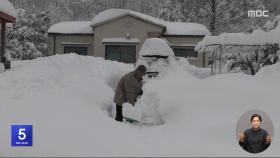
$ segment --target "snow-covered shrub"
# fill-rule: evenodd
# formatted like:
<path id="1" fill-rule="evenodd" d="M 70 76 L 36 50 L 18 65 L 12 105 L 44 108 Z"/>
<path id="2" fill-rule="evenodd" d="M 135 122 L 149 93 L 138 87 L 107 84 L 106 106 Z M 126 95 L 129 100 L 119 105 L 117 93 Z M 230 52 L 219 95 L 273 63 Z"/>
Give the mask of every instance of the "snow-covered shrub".
<path id="1" fill-rule="evenodd" d="M 18 9 L 17 12 L 17 18 L 16 22 L 13 26 L 13 27 L 7 29 L 7 50 L 11 55 L 12 58 L 21 59 L 21 60 L 32 59 L 43 56 L 47 56 L 48 54 L 47 31 L 47 30 L 49 23 L 49 19 L 47 11 L 43 11 L 39 14 L 34 14 L 26 15 L 25 10 L 23 9 Z"/>
<path id="2" fill-rule="evenodd" d="M 269 31 L 274 29 L 279 26 L 280 19 L 280 15 L 279 15 L 275 17 L 273 21 L 267 21 L 267 22 L 262 29 L 265 31 Z"/>
<path id="3" fill-rule="evenodd" d="M 279 59 L 278 55 L 277 54 L 279 51 L 279 44 L 267 44 L 265 47 L 264 45 L 262 49 L 263 53 L 262 51 L 261 62 L 262 66 L 265 66 L 275 64 Z"/>
<path id="4" fill-rule="evenodd" d="M 226 62 L 226 70 L 229 72 L 235 72 L 242 71 L 248 74 L 254 75 L 262 67 L 274 64 L 279 60 L 277 53 L 279 50 L 279 45 L 277 44 L 266 44 L 266 45 L 259 47 L 261 48 L 255 47 L 248 48 L 246 49 L 241 49 L 243 48 L 237 49 L 238 53 L 227 53 L 224 55 Z"/>

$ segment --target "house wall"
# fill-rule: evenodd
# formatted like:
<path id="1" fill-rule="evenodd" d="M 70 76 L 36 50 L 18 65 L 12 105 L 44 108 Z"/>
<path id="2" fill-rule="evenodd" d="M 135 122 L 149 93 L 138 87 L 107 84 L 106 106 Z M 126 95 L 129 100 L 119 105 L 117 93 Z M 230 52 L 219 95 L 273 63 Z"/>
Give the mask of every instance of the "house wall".
<path id="1" fill-rule="evenodd" d="M 102 39 L 105 38 L 121 38 L 119 37 L 125 38 L 128 32 L 130 34 L 130 38 L 136 38 L 140 41 L 139 42 L 136 46 L 136 61 L 138 58 L 138 53 L 145 40 L 149 37 L 148 34 L 152 37 L 151 35 L 161 34 L 163 29 L 163 27 L 157 25 L 151 24 L 141 19 L 128 15 L 110 22 L 106 23 L 96 26 L 94 32 L 95 36 L 94 37 L 94 56 L 99 57 L 105 57 L 105 43 L 102 43 Z"/>
<path id="2" fill-rule="evenodd" d="M 79 45 L 75 44 L 75 46 L 87 46 L 88 48 L 88 55 L 89 55 L 93 56 L 94 42 L 94 35 L 92 34 L 81 34 L 77 35 L 65 34 L 49 34 L 48 36 L 49 48 L 49 52 L 51 55 L 58 54 L 63 54 L 64 52 L 64 47 L 65 43 L 87 43 L 90 45 Z M 68 46 L 70 45 L 68 44 L 67 44 Z"/>
<path id="3" fill-rule="evenodd" d="M 170 46 L 194 46 L 204 38 L 204 36 L 167 36 L 163 37 L 172 45 Z M 207 67 L 208 65 L 208 53 L 198 53 L 198 57 L 196 58 L 192 58 L 188 59 L 190 64 L 194 65 L 198 67 Z"/>

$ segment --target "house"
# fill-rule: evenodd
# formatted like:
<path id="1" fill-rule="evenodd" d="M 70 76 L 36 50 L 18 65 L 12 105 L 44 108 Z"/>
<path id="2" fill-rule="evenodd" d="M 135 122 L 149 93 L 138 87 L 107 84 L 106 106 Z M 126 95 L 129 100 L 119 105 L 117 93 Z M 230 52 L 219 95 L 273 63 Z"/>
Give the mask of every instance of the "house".
<path id="1" fill-rule="evenodd" d="M 0 10 L 0 14 L 1 32 L 1 43 L 0 56 L 0 60 L 3 64 L 4 62 L 5 69 L 9 69 L 10 67 L 10 61 L 9 57 L 11 57 L 5 53 L 6 31 L 6 24 L 9 23 L 15 23 L 16 19 L 16 11 L 13 5 L 7 0 L 1 0 Z"/>
<path id="2" fill-rule="evenodd" d="M 48 31 L 49 37 L 49 45 L 50 53 L 55 54 L 60 54 L 74 52 L 83 55 L 89 55 L 97 57 L 102 57 L 109 60 L 115 60 L 127 63 L 135 63 L 137 60 L 139 51 L 145 40 L 149 38 L 163 38 L 175 52 L 175 56 L 188 57 L 190 63 L 199 67 L 203 67 L 207 66 L 207 55 L 203 53 L 199 53 L 194 50 L 196 44 L 204 38 L 204 36 L 210 34 L 206 27 L 200 24 L 193 23 L 173 22 L 169 22 L 141 13 L 124 9 L 108 9 L 95 16 L 92 21 L 61 22 L 50 27 Z"/>

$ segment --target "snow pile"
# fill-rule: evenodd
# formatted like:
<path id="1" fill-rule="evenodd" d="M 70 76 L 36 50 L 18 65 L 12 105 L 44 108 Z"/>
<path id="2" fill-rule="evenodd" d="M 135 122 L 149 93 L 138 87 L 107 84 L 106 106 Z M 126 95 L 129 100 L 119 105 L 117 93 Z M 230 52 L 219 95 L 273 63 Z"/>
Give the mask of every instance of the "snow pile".
<path id="1" fill-rule="evenodd" d="M 149 125 L 160 125 L 164 123 L 164 121 L 160 113 L 159 107 L 160 109 L 159 99 L 156 95 L 155 93 L 147 93 L 143 94 L 142 98 L 139 98 L 134 107 L 130 104 L 126 103 L 123 105 L 123 116 L 125 117 L 132 118 L 136 120 L 140 121 L 140 124 Z"/>
<path id="2" fill-rule="evenodd" d="M 16 17 L 16 11 L 14 7 L 11 3 L 11 2 L 8 1 L 10 0 L 1 0 L 0 11 L 1 12 L 2 12 L 13 17 Z"/>
<path id="3" fill-rule="evenodd" d="M 93 34 L 93 29 L 90 25 L 90 21 L 64 21 L 66 22 L 61 22 L 53 25 L 49 28 L 48 33 L 52 33 L 69 34 Z"/>
<path id="4" fill-rule="evenodd" d="M 178 63 L 182 68 L 183 69 L 194 76 L 198 78 L 203 78 L 210 77 L 211 75 L 211 68 L 200 68 L 193 65 L 189 64 L 188 59 L 187 59 L 183 57 L 179 57 L 178 59 L 177 57 L 177 61 Z"/>
<path id="5" fill-rule="evenodd" d="M 86 57 L 73 54 L 57 55 L 50 57 L 36 59 L 19 63 L 9 71 L 3 72 L 0 77 L 0 96 L 1 101 L 0 110 L 0 122 L 2 131 L 1 133 L 0 156 L 23 156 L 27 155 L 48 156 L 57 156 L 87 153 L 90 149 L 75 147 L 77 145 L 86 144 L 90 147 L 90 142 L 86 143 L 87 138 L 89 133 L 95 133 L 95 137 L 99 137 L 103 130 L 102 123 L 99 130 L 92 128 L 88 129 L 89 125 L 98 126 L 100 119 L 110 124 L 114 121 L 105 114 L 107 107 L 113 103 L 114 87 L 122 75 L 132 70 L 132 67 L 125 64 L 111 61 L 106 61 L 102 58 Z M 24 151 L 10 147 L 10 124 L 32 124 L 34 128 L 34 147 Z M 87 137 L 80 136 L 81 134 Z M 57 151 L 58 147 L 61 150 Z M 75 146 L 73 142 L 77 143 Z"/>
<path id="6" fill-rule="evenodd" d="M 256 77 L 262 78 L 268 80 L 273 83 L 279 83 L 280 79 L 280 64 L 279 62 L 273 65 L 267 66 L 260 69 L 256 75 Z"/>
<path id="7" fill-rule="evenodd" d="M 144 93 L 154 92 L 160 99 L 160 112 L 165 122 L 164 126 L 173 128 L 174 132 L 166 131 L 166 133 L 171 133 L 175 132 L 177 136 L 171 136 L 166 139 L 172 138 L 172 142 L 174 148 L 181 147 L 182 151 L 186 152 L 186 156 L 229 156 L 251 156 L 239 146 L 235 136 L 236 124 L 240 116 L 246 111 L 254 109 L 262 110 L 272 118 L 275 131 L 280 129 L 279 115 L 278 114 L 279 108 L 277 105 L 279 104 L 278 95 L 280 86 L 279 82 L 269 83 L 270 77 L 263 79 L 242 74 L 217 75 L 206 79 L 200 80 L 192 77 L 187 72 L 180 70 L 176 65 L 170 67 L 165 77 L 158 80 L 154 80 L 148 83 L 144 87 Z M 280 145 L 278 140 L 279 136 L 275 135 L 273 143 L 269 149 L 258 156 L 271 156 L 279 154 L 278 149 Z M 275 73 L 278 74 L 278 82 L 279 80 L 279 69 L 272 68 L 266 71 L 269 76 Z M 193 142 L 190 146 L 189 142 Z"/>
<path id="8" fill-rule="evenodd" d="M 106 61 L 102 58 L 86 57 L 72 54 L 68 55 L 60 55 L 23 62 L 10 70 L 0 74 L 0 97 L 1 101 L 0 108 L 1 141 L 0 146 L 0 156 L 77 156 L 81 157 L 86 156 L 189 156 L 252 156 L 240 147 L 236 138 L 236 124 L 239 118 L 244 112 L 254 109 L 264 111 L 272 120 L 276 133 L 280 130 L 279 101 L 279 92 L 280 86 L 279 82 L 270 82 L 270 80 L 279 81 L 279 64 L 267 67 L 254 76 L 242 74 L 225 74 L 209 77 L 205 79 L 198 79 L 186 71 L 173 59 L 166 69 L 166 74 L 162 77 L 147 81 L 143 88 L 144 94 L 134 108 L 138 108 L 153 105 L 156 112 L 160 113 L 160 118 L 165 121 L 158 126 L 135 126 L 128 123 L 120 123 L 109 117 L 102 109 L 112 104 L 114 82 L 118 80 L 123 74 L 132 70 L 130 66 L 118 62 Z M 10 128 L 11 124 L 33 124 L 33 138 L 34 146 L 30 148 L 10 148 Z M 279 155 L 280 137 L 275 133 L 271 146 L 264 152 L 256 155 L 262 157 Z M 155 115 L 151 110 L 145 111 L 147 121 Z"/>

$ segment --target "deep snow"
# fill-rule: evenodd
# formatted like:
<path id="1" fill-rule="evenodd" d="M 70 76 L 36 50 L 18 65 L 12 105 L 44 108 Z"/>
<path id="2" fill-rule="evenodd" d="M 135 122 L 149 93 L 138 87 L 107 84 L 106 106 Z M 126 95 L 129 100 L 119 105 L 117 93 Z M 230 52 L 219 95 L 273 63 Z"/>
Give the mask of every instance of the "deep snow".
<path id="1" fill-rule="evenodd" d="M 115 87 L 118 80 L 123 74 L 132 70 L 133 66 L 97 58 L 80 56 L 73 54 L 57 55 L 19 63 L 10 70 L 1 73 L 0 78 L 0 130 L 0 156 L 279 156 L 280 138 L 278 134 L 280 129 L 279 102 L 280 63 L 273 65 L 260 70 L 256 76 L 245 75 L 241 73 L 231 74 L 223 74 L 202 79 L 197 78 L 189 73 L 188 66 L 172 61 L 163 77 L 150 80 L 143 86 L 144 94 L 141 99 L 144 102 L 153 98 L 159 105 L 159 111 L 164 122 L 157 126 L 135 126 L 128 123 L 119 123 L 109 116 Z M 274 123 L 274 137 L 271 146 L 265 151 L 257 155 L 247 153 L 239 146 L 235 136 L 236 124 L 240 116 L 245 112 L 252 109 L 261 110 L 268 114 Z M 35 145 L 31 148 L 10 148 L 10 128 L 11 124 L 33 124 L 33 139 Z"/>

